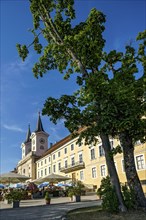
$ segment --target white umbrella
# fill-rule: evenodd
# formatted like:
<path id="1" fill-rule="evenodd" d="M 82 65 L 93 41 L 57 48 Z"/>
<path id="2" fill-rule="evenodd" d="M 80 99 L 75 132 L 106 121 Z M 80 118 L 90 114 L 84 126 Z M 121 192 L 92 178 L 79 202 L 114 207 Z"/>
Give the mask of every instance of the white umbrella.
<path id="1" fill-rule="evenodd" d="M 24 182 L 29 179 L 31 178 L 24 175 L 21 175 L 17 173 L 11 172 L 8 173 L 0 174 L 0 183 L 15 183 Z"/>
<path id="2" fill-rule="evenodd" d="M 33 182 L 40 183 L 47 182 L 51 183 L 55 183 L 67 180 L 71 179 L 71 178 L 64 176 L 52 173 L 52 174 L 49 175 L 43 178 L 40 178 L 33 181 Z"/>

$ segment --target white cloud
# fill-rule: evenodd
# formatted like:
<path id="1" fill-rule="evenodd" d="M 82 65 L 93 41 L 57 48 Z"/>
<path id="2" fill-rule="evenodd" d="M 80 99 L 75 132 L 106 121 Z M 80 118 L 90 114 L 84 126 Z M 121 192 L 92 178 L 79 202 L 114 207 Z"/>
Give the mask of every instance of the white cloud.
<path id="1" fill-rule="evenodd" d="M 4 124 L 3 127 L 8 130 L 10 130 L 16 132 L 21 132 L 22 133 L 26 132 L 26 131 L 16 125 L 10 125 Z"/>

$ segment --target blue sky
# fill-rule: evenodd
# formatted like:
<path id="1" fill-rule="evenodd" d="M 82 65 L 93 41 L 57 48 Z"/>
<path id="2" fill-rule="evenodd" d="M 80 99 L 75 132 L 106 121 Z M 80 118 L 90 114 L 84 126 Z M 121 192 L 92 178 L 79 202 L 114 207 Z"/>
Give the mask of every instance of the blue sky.
<path id="1" fill-rule="evenodd" d="M 26 0 L 0 0 L 1 6 L 1 17 L 0 21 L 1 41 L 0 45 L 1 49 L 0 59 L 1 87 L 0 93 L 1 97 L 0 102 L 0 119 L 1 123 L 0 134 L 0 173 L 6 172 L 13 169 L 21 158 L 21 144 L 25 139 L 29 122 L 32 130 L 30 131 L 35 131 L 38 114 L 38 111 L 41 111 L 44 103 L 48 96 L 58 97 L 63 94 L 70 94 L 77 89 L 76 88 L 74 77 L 67 81 L 64 81 L 62 75 L 57 72 L 59 71 L 51 71 L 42 78 L 38 79 L 34 78 L 32 71 L 32 67 L 37 56 L 32 51 L 28 59 L 23 63 L 18 56 L 16 49 L 16 43 L 29 44 L 32 40 L 32 35 L 28 31 L 28 29 L 32 28 L 32 19 L 29 7 L 29 2 Z M 106 49 L 109 50 L 113 49 L 122 50 L 123 46 L 129 42 L 134 40 L 138 32 L 143 31 L 146 27 L 146 0 L 104 0 L 100 1 L 96 0 L 75 0 L 75 7 L 77 15 L 76 22 L 83 21 L 86 19 L 91 9 L 94 7 L 103 12 L 107 16 L 106 29 L 104 34 L 106 41 Z M 50 122 L 48 117 L 43 116 L 42 120 L 45 131 L 50 134 L 49 141 L 55 143 L 70 133 L 64 128 L 63 121 L 60 121 L 56 126 Z"/>

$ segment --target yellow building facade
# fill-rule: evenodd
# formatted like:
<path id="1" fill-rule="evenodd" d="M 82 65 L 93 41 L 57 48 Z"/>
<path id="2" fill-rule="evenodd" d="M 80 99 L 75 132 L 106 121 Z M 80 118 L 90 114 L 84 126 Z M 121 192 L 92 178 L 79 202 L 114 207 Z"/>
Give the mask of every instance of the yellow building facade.
<path id="1" fill-rule="evenodd" d="M 87 188 L 92 189 L 96 189 L 100 187 L 101 182 L 102 178 L 106 177 L 108 174 L 108 172 L 105 159 L 104 152 L 100 139 L 96 146 L 89 145 L 85 145 L 83 140 L 82 144 L 77 144 L 77 138 L 71 140 L 70 136 L 66 137 L 66 138 L 52 146 L 41 158 L 36 161 L 36 178 L 44 177 L 50 174 L 50 173 L 54 173 L 67 176 L 74 180 L 78 180 L 82 181 Z M 135 146 L 135 162 L 137 171 L 143 187 L 145 194 L 146 192 L 146 144 L 139 144 Z M 115 163 L 119 178 L 121 183 L 127 182 L 124 169 L 123 154 L 117 154 L 114 158 Z M 112 146 L 115 147 L 120 143 L 117 139 L 111 139 L 110 141 Z"/>
<path id="2" fill-rule="evenodd" d="M 108 174 L 104 153 L 101 140 L 99 138 L 96 145 L 85 145 L 83 140 L 81 144 L 77 144 L 78 137 L 73 139 L 70 135 L 61 140 L 53 145 L 51 145 L 49 149 L 46 149 L 46 145 L 48 144 L 47 139 L 49 135 L 45 132 L 42 126 L 40 115 L 39 117 L 36 131 L 30 134 L 30 139 L 27 134 L 27 140 L 29 140 L 30 144 L 26 141 L 26 142 L 22 144 L 24 153 L 28 150 L 24 147 L 30 146 L 32 141 L 32 146 L 26 155 L 22 154 L 23 155 L 22 160 L 18 162 L 18 166 L 17 167 L 18 173 L 27 175 L 27 172 L 32 179 L 42 178 L 52 173 L 54 173 L 70 177 L 72 181 L 77 180 L 82 181 L 87 188 L 91 190 L 95 190 L 100 187 L 101 182 L 102 178 L 106 177 Z M 135 147 L 135 163 L 138 174 L 141 181 L 144 192 L 146 193 L 146 144 L 142 144 L 138 142 Z M 115 155 L 114 159 L 119 178 L 121 183 L 127 182 L 124 169 L 123 153 Z M 110 143 L 113 148 L 120 144 L 119 143 L 118 139 L 110 139 Z M 33 139 L 34 135 L 37 138 L 37 144 Z M 31 157 L 29 156 L 31 153 Z M 35 149 L 35 151 L 32 150 Z"/>

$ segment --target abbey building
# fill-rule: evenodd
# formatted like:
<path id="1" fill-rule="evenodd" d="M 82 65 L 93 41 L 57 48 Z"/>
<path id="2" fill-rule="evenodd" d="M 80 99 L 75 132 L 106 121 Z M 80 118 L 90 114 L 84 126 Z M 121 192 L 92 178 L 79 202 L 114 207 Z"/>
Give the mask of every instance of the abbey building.
<path id="1" fill-rule="evenodd" d="M 102 178 L 107 176 L 108 172 L 101 140 L 100 138 L 96 146 L 92 145 L 85 145 L 83 140 L 82 144 L 77 144 L 78 137 L 73 139 L 70 135 L 64 138 L 58 142 L 48 148 L 48 140 L 49 134 L 45 132 L 42 122 L 40 114 L 39 113 L 36 129 L 32 134 L 29 126 L 28 129 L 26 139 L 21 145 L 22 151 L 22 159 L 18 162 L 17 169 L 18 173 L 29 176 L 31 180 L 37 179 L 41 177 L 44 177 L 52 173 L 54 173 L 70 177 L 73 180 L 78 180 L 82 181 L 87 188 L 93 189 L 97 189 L 100 185 Z M 135 162 L 138 174 L 143 188 L 146 194 L 146 144 L 142 144 L 139 142 L 135 147 Z M 119 177 L 121 183 L 125 183 L 126 181 L 123 156 L 122 154 L 117 154 L 114 158 L 115 163 L 116 167 Z M 111 146 L 114 148 L 119 144 L 119 139 L 110 139 Z"/>

